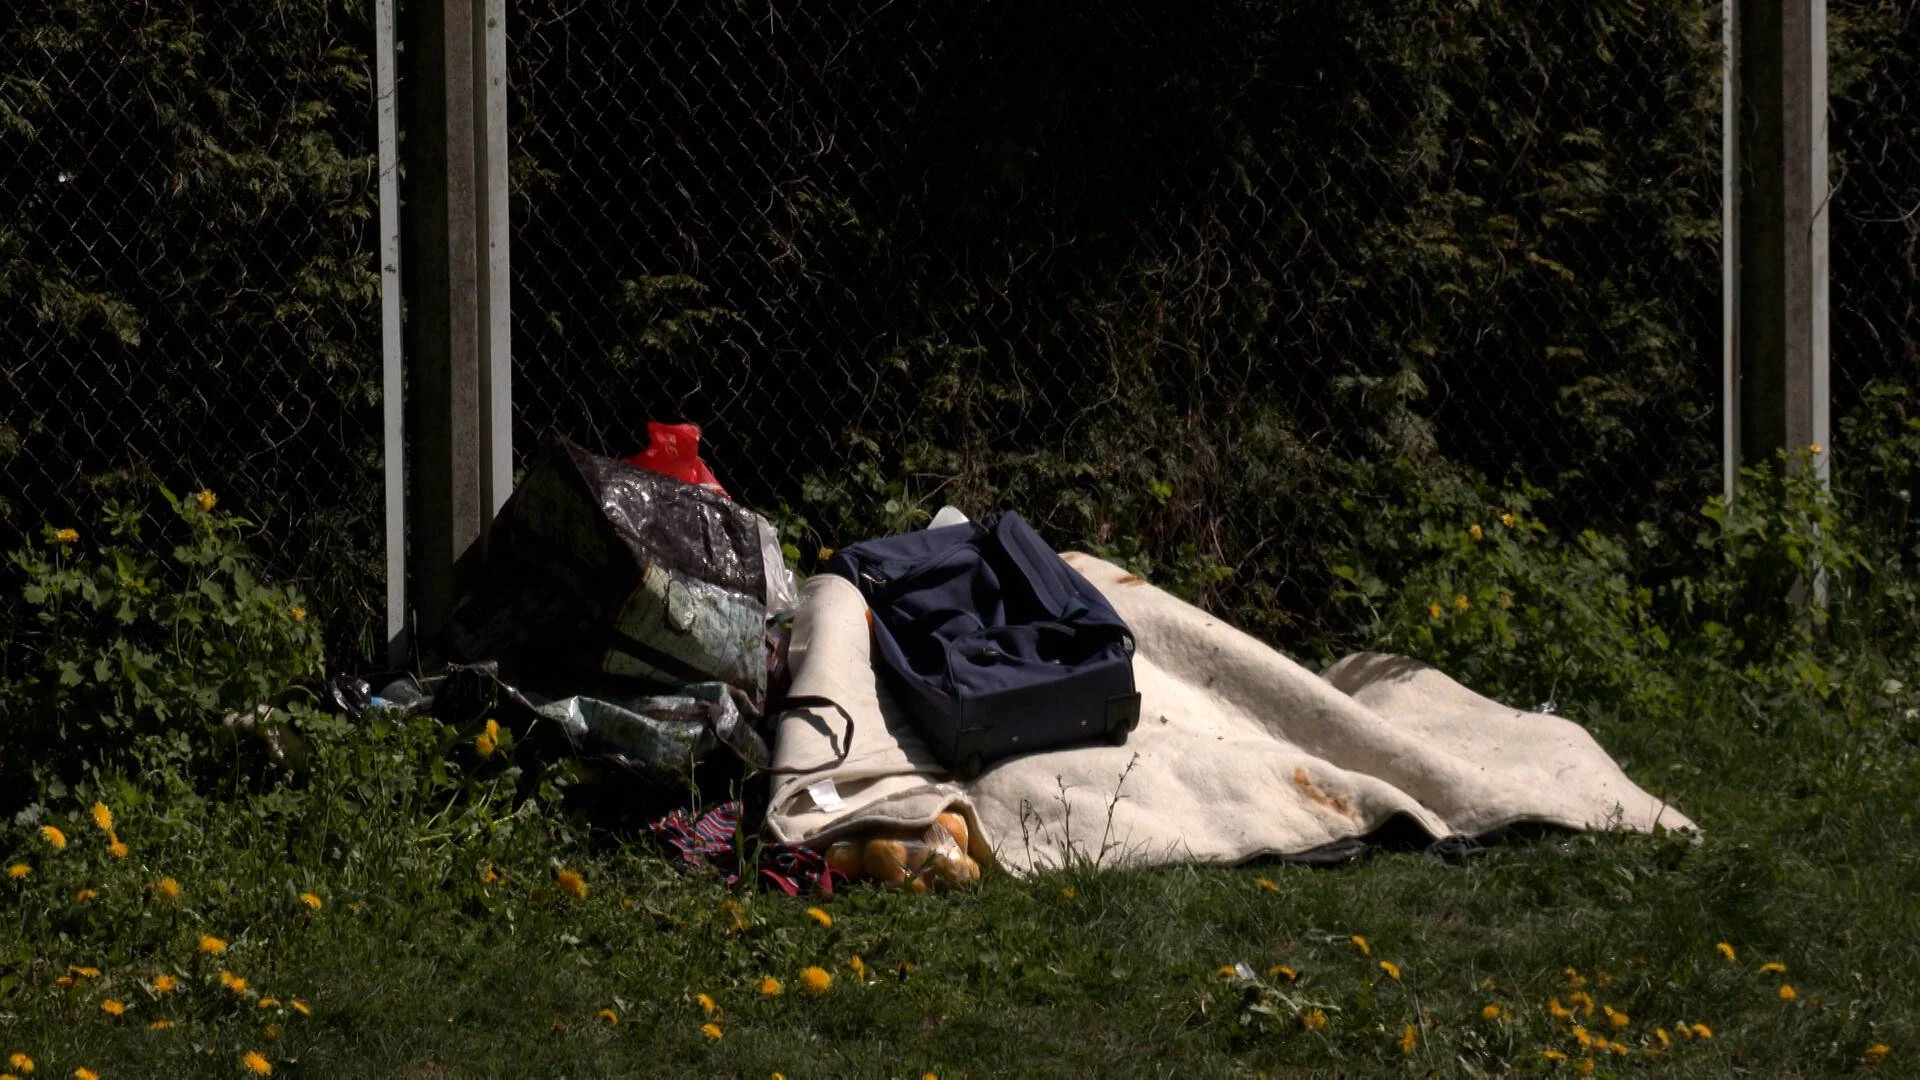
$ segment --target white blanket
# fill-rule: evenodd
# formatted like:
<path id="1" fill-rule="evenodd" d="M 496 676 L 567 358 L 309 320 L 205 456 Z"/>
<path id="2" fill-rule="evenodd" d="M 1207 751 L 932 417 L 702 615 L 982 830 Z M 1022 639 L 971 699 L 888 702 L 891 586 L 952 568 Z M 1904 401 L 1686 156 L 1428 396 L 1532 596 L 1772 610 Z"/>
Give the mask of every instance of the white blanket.
<path id="1" fill-rule="evenodd" d="M 1368 833 L 1400 814 L 1434 836 L 1481 836 L 1522 821 L 1579 829 L 1692 829 L 1687 817 L 1633 783 L 1584 729 L 1565 719 L 1503 707 L 1416 660 L 1358 653 L 1318 677 L 1283 654 L 1113 565 L 1083 554 L 1065 558 L 1110 600 L 1136 636 L 1135 677 L 1142 699 L 1141 724 L 1124 746 L 1100 744 L 1006 759 L 965 784 L 948 774 L 927 749 L 871 664 L 866 602 L 852 584 L 824 574 L 805 582 L 791 646 L 795 694 L 822 695 L 844 706 L 857 721 L 852 753 L 843 764 L 816 774 L 778 778 L 767 828 L 780 841 L 815 843 L 881 826 L 922 826 L 953 805 L 974 824 L 975 854 L 1016 873 L 1086 859 L 1113 866 L 1187 862 L 1232 863 L 1263 855 L 1291 855 Z M 802 710 L 778 718 L 775 764 L 791 767 L 831 759 L 844 723 L 833 713 Z"/>

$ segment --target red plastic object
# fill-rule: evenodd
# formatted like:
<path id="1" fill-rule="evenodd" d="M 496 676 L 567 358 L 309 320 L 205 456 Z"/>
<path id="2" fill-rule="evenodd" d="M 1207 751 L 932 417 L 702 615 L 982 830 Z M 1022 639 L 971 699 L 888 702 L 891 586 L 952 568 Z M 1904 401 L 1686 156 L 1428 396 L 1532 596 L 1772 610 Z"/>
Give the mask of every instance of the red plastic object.
<path id="1" fill-rule="evenodd" d="M 626 463 L 676 478 L 687 483 L 705 487 L 726 497 L 726 492 L 699 454 L 700 428 L 692 423 L 670 424 L 650 421 L 647 426 L 649 442 L 647 447 L 638 454 L 626 459 Z"/>

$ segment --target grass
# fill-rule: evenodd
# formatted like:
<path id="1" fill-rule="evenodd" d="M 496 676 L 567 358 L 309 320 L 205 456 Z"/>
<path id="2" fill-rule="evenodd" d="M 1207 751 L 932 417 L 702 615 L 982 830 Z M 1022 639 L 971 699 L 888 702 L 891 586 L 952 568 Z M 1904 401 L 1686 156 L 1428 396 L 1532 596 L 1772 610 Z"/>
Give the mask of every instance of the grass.
<path id="1" fill-rule="evenodd" d="M 857 886 L 822 904 L 832 926 L 808 916 L 809 900 L 739 892 L 676 870 L 639 838 L 585 831 L 577 822 L 496 796 L 478 763 L 438 800 L 396 797 L 376 783 L 329 791 L 324 771 L 307 791 L 207 801 L 122 786 L 115 808 L 129 855 L 116 859 L 82 805 L 49 808 L 71 842 L 56 852 L 25 821 L 0 841 L 32 874 L 0 881 L 0 1055 L 27 1053 L 42 1076 L 248 1075 L 241 1055 L 256 1050 L 279 1076 L 1016 1076 L 1478 1073 L 1574 1075 L 1587 1057 L 1574 1026 L 1631 1049 L 1593 1053 L 1594 1075 L 1909 1074 L 1916 1047 L 1913 959 L 1920 954 L 1920 848 L 1912 792 L 1920 789 L 1913 717 L 1887 716 L 1876 726 L 1813 709 L 1758 731 L 1744 705 L 1714 716 L 1581 716 L 1638 780 L 1674 798 L 1706 828 L 1705 838 L 1549 834 L 1510 838 L 1453 867 L 1401 850 L 1333 871 L 1277 865 L 1114 872 L 1084 868 L 927 898 Z M 355 761 L 413 762 L 426 789 L 430 756 L 397 731 L 360 733 Z M 798 973 L 813 964 L 834 975 L 826 994 L 806 994 Z M 554 887 L 560 866 L 584 876 L 583 900 Z M 1593 1013 L 1557 1020 L 1550 1002 L 1584 1011 L 1574 994 L 1591 995 Z M 172 901 L 151 888 L 167 875 L 183 887 Z M 207 933 L 228 942 L 219 957 L 198 951 Z M 247 980 L 244 994 L 220 985 L 222 970 Z M 1682 1037 L 1679 1025 L 1707 1024 L 1713 1037 Z M 162 972 L 181 982 L 166 995 L 152 989 Z M 778 997 L 757 990 L 767 975 L 785 984 Z"/>

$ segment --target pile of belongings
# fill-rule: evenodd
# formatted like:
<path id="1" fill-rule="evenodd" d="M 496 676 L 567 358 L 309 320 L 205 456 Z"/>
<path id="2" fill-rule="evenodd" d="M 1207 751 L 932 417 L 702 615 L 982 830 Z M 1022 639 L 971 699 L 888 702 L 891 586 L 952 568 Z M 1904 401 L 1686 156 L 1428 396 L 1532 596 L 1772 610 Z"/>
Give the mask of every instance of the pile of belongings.
<path id="1" fill-rule="evenodd" d="M 1014 512 L 973 522 L 949 507 L 926 529 L 847 545 L 798 588 L 769 522 L 731 499 L 697 455 L 697 428 L 652 424 L 648 451 L 622 462 L 560 442 L 532 464 L 492 527 L 481 586 L 455 609 L 453 649 L 467 661 L 422 684 L 405 678 L 336 682 L 342 708 L 425 711 L 462 726 L 495 719 L 537 752 L 567 756 L 598 781 L 601 805 L 646 819 L 683 861 L 741 880 L 734 829 L 766 840 L 756 876 L 790 892 L 862 878 L 917 892 L 967 886 L 992 867 L 1016 873 L 1077 864 L 1235 863 L 1262 856 L 1333 863 L 1388 835 L 1456 845 L 1519 825 L 1640 831 L 1694 828 L 1685 816 L 1634 783 L 1583 728 L 1555 716 L 1507 708 L 1410 659 L 1356 654 L 1316 676 L 1283 654 L 1113 564 L 1079 553 L 1057 554 Z"/>

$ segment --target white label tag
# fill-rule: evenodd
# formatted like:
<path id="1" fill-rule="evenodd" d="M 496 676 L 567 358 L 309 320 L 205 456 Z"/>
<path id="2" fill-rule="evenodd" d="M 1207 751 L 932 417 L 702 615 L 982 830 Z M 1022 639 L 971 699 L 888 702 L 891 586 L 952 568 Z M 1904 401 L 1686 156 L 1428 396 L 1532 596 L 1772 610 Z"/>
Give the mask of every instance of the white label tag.
<path id="1" fill-rule="evenodd" d="M 821 810 L 831 812 L 842 810 L 845 806 L 832 779 L 826 779 L 811 784 L 807 789 L 814 802 Z"/>

